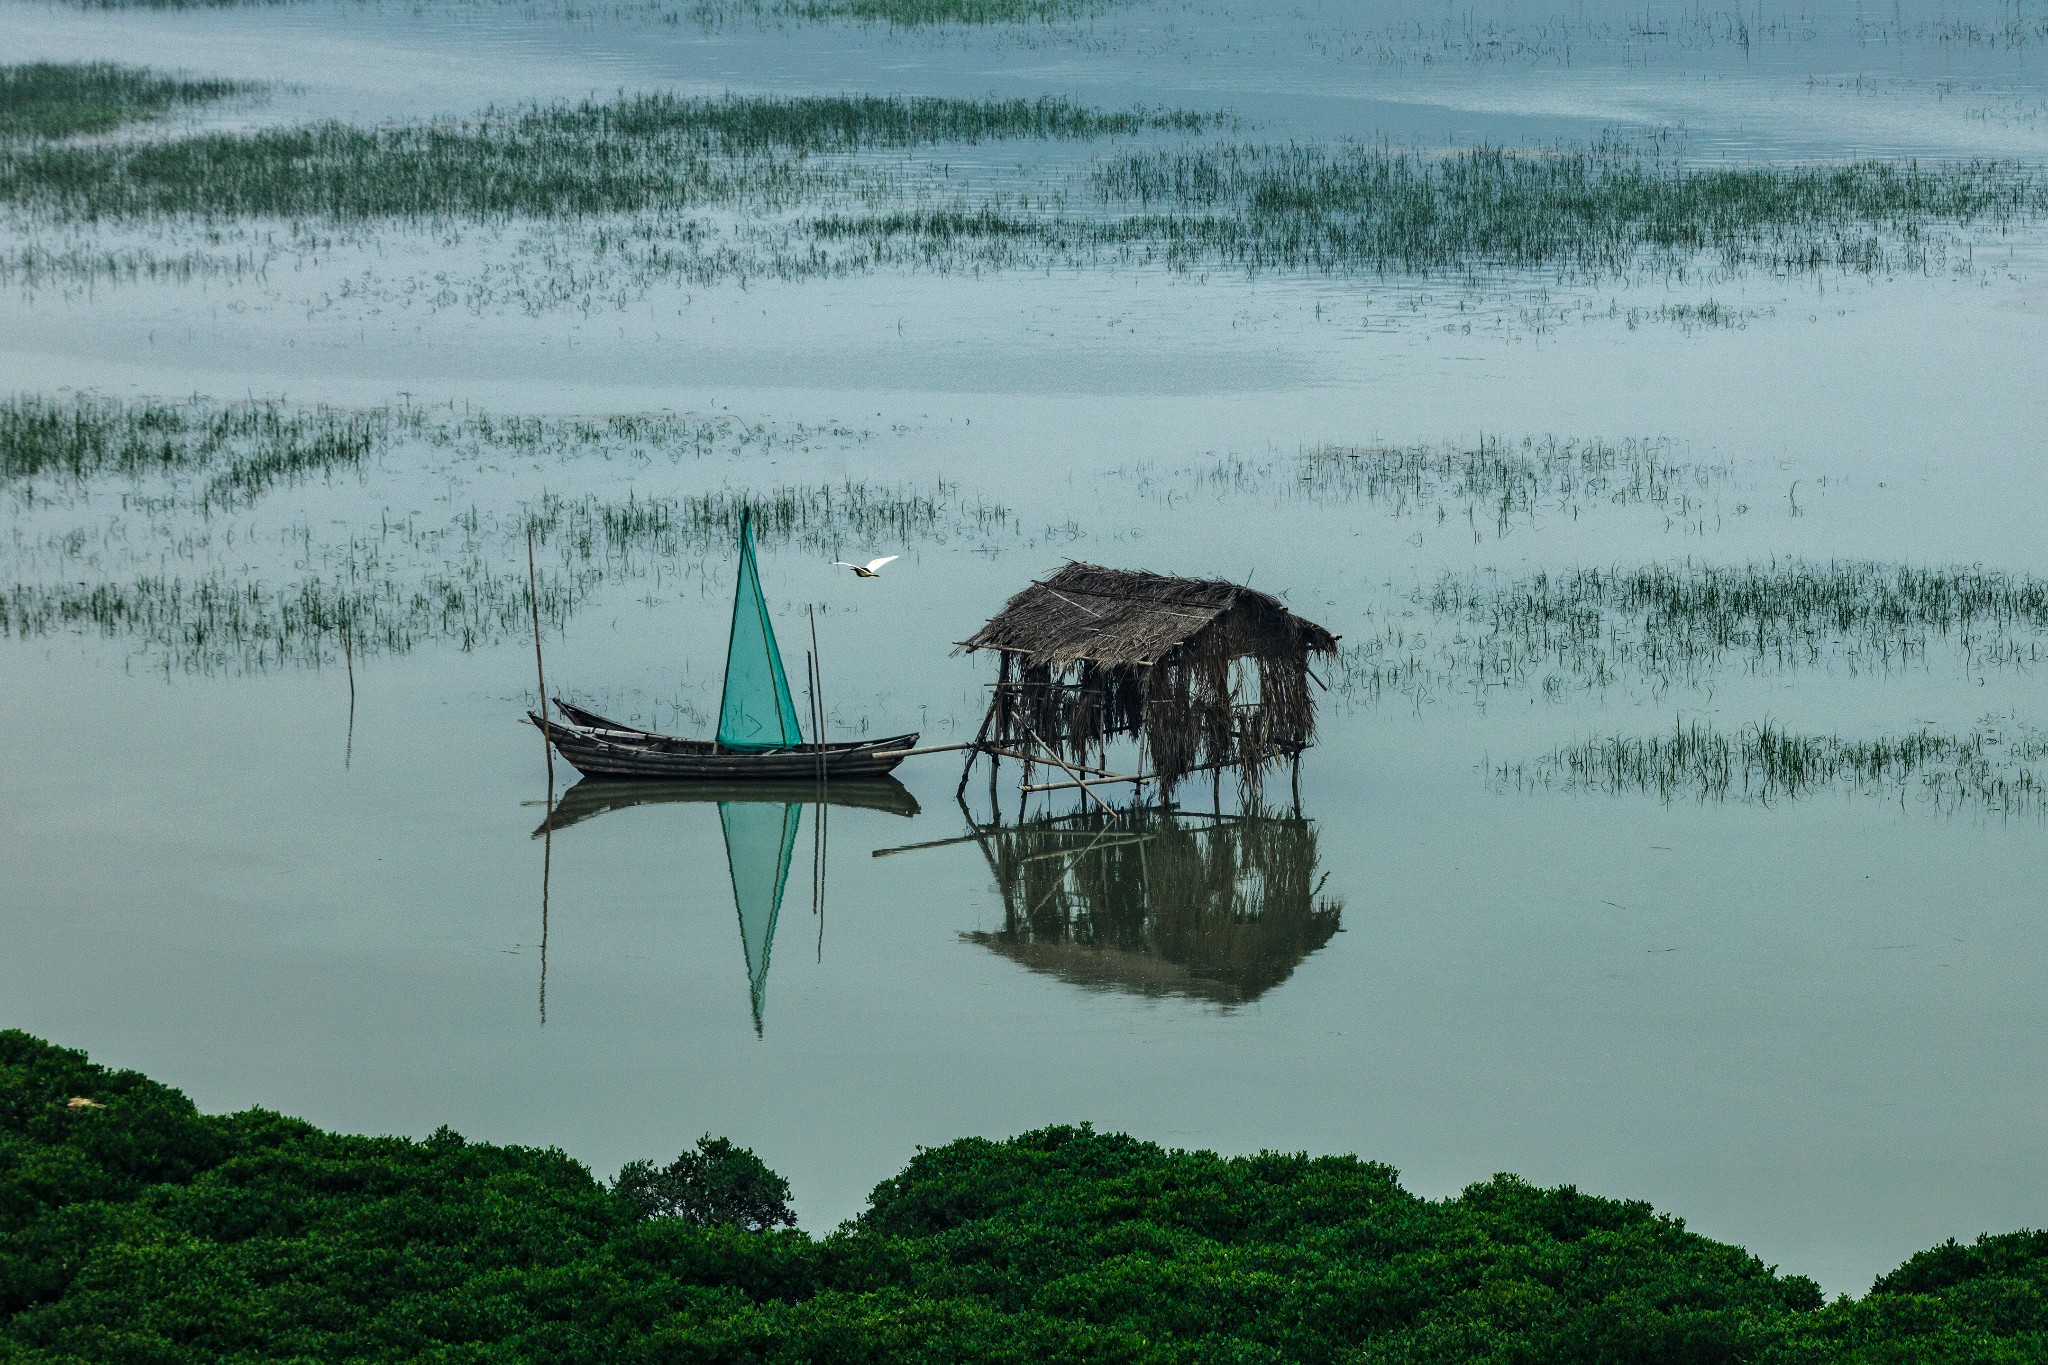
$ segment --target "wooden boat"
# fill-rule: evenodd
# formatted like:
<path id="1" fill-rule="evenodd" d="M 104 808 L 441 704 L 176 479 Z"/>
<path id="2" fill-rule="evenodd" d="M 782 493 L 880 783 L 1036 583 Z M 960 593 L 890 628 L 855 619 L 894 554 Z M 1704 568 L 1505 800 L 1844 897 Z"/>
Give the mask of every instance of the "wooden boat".
<path id="1" fill-rule="evenodd" d="M 761 587 L 749 517 L 743 515 L 739 535 L 739 568 L 717 735 L 713 740 L 698 740 L 660 734 L 611 720 L 555 698 L 551 700 L 563 719 L 556 721 L 528 710 L 526 720 L 541 729 L 561 755 L 586 777 L 680 781 L 769 781 L 821 785 L 886 775 L 917 745 L 915 731 L 866 741 L 805 742 Z M 822 728 L 822 706 L 814 701 L 812 727 Z"/>
<path id="2" fill-rule="evenodd" d="M 808 743 L 768 750 L 731 750 L 711 741 L 670 736 L 631 727 L 554 698 L 555 707 L 567 721 L 547 721 L 529 711 L 527 720 L 547 733 L 564 759 L 587 777 L 682 781 L 772 781 L 793 786 L 882 777 L 892 771 L 919 739 L 915 732 L 880 739 L 820 744 Z"/>

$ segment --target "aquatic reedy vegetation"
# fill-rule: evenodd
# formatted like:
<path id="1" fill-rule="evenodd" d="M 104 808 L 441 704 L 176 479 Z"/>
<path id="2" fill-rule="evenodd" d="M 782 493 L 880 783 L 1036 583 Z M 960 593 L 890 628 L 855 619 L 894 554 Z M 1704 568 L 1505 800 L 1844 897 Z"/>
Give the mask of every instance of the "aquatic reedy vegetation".
<path id="1" fill-rule="evenodd" d="M 1097 15 L 1129 0 L 773 0 L 763 5 L 750 0 L 715 0 L 690 6 L 689 15 L 701 24 L 723 24 L 742 14 L 820 22 L 845 21 L 901 27 L 935 27 L 1004 24 L 1045 24 Z"/>
<path id="2" fill-rule="evenodd" d="M 1189 131 L 1204 126 L 1209 116 L 1166 110 L 1095 111 L 1060 98 L 994 100 L 863 96 L 690 98 L 660 93 L 490 113 L 471 121 L 369 128 L 337 123 L 193 136 L 133 145 L 0 147 L 0 201 L 40 214 L 80 220 L 261 217 L 336 221 L 519 217 L 561 219 L 736 204 L 770 211 L 851 186 L 851 167 L 817 159 L 870 151 L 1015 139 L 1095 139 L 1151 130 Z"/>
<path id="3" fill-rule="evenodd" d="M 2048 628 L 2048 578 L 1970 566 L 1923 567 L 1877 561 L 1809 561 L 1791 559 L 1732 566 L 1687 562 L 1535 574 L 1510 580 L 1490 575 L 1442 578 L 1426 595 L 1429 611 L 1475 625 L 1486 638 L 1527 659 L 1560 662 L 1595 654 L 1667 674 L 1726 661 L 1782 667 L 1820 663 L 1833 652 L 1883 668 L 1924 657 L 1931 642 L 1951 642 L 1973 665 L 1985 667 L 2036 661 Z"/>
<path id="4" fill-rule="evenodd" d="M 1490 774 L 1498 788 L 1651 795 L 1663 801 L 1774 803 L 1810 799 L 1827 792 L 1895 797 L 1946 812 L 1970 809 L 2001 816 L 2048 812 L 2048 734 L 2010 719 L 1987 717 L 1968 733 L 1952 734 L 1925 729 L 1901 736 L 1860 739 L 1793 733 L 1769 722 L 1745 726 L 1732 735 L 1701 721 L 1678 722 L 1669 734 L 1602 736 L 1561 748 L 1534 762 L 1498 766 Z"/>
<path id="5" fill-rule="evenodd" d="M 636 472 L 687 459 L 843 443 L 863 435 L 843 427 L 757 426 L 733 417 L 659 413 L 549 419 L 409 407 L 356 410 L 267 403 L 120 401 L 87 395 L 71 399 L 19 398 L 0 405 L 0 487 L 12 490 L 19 515 L 0 539 L 0 635 L 31 638 L 66 632 L 123 641 L 165 669 L 251 671 L 334 662 L 346 647 L 358 657 L 403 653 L 431 643 L 469 650 L 530 631 L 524 547 L 530 532 L 543 552 L 538 578 L 543 627 L 559 632 L 594 595 L 619 584 L 701 579 L 710 563 L 722 574 L 743 513 L 754 516 L 758 542 L 833 557 L 880 543 L 909 546 L 966 534 L 987 543 L 1019 534 L 1006 508 L 966 496 L 952 484 L 889 486 L 863 481 L 711 489 L 684 495 L 562 496 L 438 514 L 372 502 L 349 517 L 271 506 L 283 489 L 317 478 L 396 471 L 417 490 L 422 475 L 450 503 L 477 468 L 530 461 L 543 482 L 554 465 L 570 478 L 589 463 L 618 461 Z"/>
<path id="6" fill-rule="evenodd" d="M 1240 496 L 1258 493 L 1330 507 L 1365 502 L 1398 517 L 1420 517 L 1442 523 L 1456 516 L 1478 529 L 1482 522 L 1501 534 L 1540 515 L 1576 520 L 1601 508 L 1647 507 L 1662 512 L 1673 525 L 1689 524 L 1701 515 L 1707 499 L 1730 481 L 1730 466 L 1683 459 L 1669 438 L 1598 439 L 1482 436 L 1477 442 L 1323 447 L 1290 458 L 1230 456 L 1161 477 L 1143 469 L 1127 472 L 1147 495 L 1171 502 L 1190 495 Z"/>
<path id="7" fill-rule="evenodd" d="M 966 500 L 958 487 L 942 481 L 932 488 L 896 487 L 849 480 L 837 484 L 791 485 L 758 490 L 722 489 L 677 497 L 627 495 L 625 501 L 547 496 L 525 514 L 524 524 L 542 545 L 558 549 L 569 562 L 626 566 L 637 560 L 659 560 L 720 552 L 735 544 L 743 517 L 751 517 L 756 541 L 764 547 L 791 546 L 833 556 L 866 546 L 941 543 L 957 532 L 984 535 L 1012 529 L 1011 513 L 1002 506 L 979 499 Z"/>
<path id="8" fill-rule="evenodd" d="M 223 569 L 201 570 L 191 576 L 154 574 L 114 582 L 0 585 L 0 633 L 27 639 L 68 631 L 127 641 L 167 670 L 261 672 L 279 667 L 335 664 L 346 650 L 359 657 L 403 654 L 426 643 L 445 643 L 465 651 L 531 632 L 531 601 L 525 569 L 506 554 L 496 565 L 479 558 L 409 577 L 379 576 L 353 560 L 332 577 L 306 577 L 274 583 L 254 574 Z M 538 600 L 543 627 L 557 634 L 603 578 L 595 569 L 577 575 L 552 570 L 538 575 Z"/>
<path id="9" fill-rule="evenodd" d="M 1640 686 L 1657 696 L 1673 688 L 1710 688 L 1725 674 L 1769 675 L 1829 667 L 1874 674 L 1927 669 L 1944 656 L 1965 677 L 2000 669 L 2030 669 L 2048 660 L 2048 578 L 1970 566 L 1916 566 L 1877 561 L 1815 562 L 1792 559 L 1739 565 L 1682 562 L 1511 576 L 1492 572 L 1446 575 L 1411 592 L 1406 603 L 1372 613 L 1372 627 L 1347 634 L 1332 668 L 1331 686 L 1349 701 L 1371 705 L 1398 696 L 1416 705 L 1454 694 L 1482 703 L 1495 696 L 1530 693 L 1551 697 Z"/>
<path id="10" fill-rule="evenodd" d="M 1938 224 L 2006 224 L 2048 213 L 2048 178 L 2015 162 L 1929 163 L 1866 161 L 1834 166 L 1730 165 L 1690 161 L 1654 141 L 1515 150 L 1486 146 L 1441 157 L 1363 146 L 1258 145 L 1140 150 L 1113 157 L 1095 169 L 1091 181 L 1105 206 L 1135 212 L 1115 229 L 1134 240 L 1152 240 L 1169 260 L 1219 260 L 1241 266 L 1422 272 L 1450 269 L 1557 267 L 1603 273 L 1632 267 L 1644 253 L 1713 256 L 1726 263 L 1804 270 L 1828 267 L 1864 272 L 1924 264 L 1923 231 Z"/>
<path id="11" fill-rule="evenodd" d="M 569 464 L 594 458 L 691 459 L 752 449 L 806 448 L 816 440 L 851 440 L 859 435 L 846 427 L 758 426 L 732 416 L 664 413 L 552 418 L 409 406 L 357 409 L 257 400 L 222 403 L 200 398 L 181 401 L 113 399 L 87 393 L 60 399 L 31 395 L 0 400 L 0 486 L 29 506 L 59 498 L 81 501 L 119 486 L 123 509 L 164 513 L 184 509 L 212 512 L 251 505 L 272 489 L 367 466 L 409 442 L 422 454 L 480 459 L 487 453 L 547 456 Z"/>
<path id="12" fill-rule="evenodd" d="M 40 570 L 34 579 L 0 584 L 0 634 L 30 639 L 65 632 L 123 641 L 167 670 L 247 672 L 335 663 L 347 645 L 357 659 L 440 645 L 467 651 L 528 636 L 532 623 L 523 547 L 531 530 L 542 554 L 536 577 L 543 628 L 558 634 L 593 597 L 610 586 L 703 577 L 709 563 L 722 584 L 742 514 L 751 512 L 763 548 L 793 547 L 825 556 L 883 542 L 907 546 L 943 539 L 963 528 L 983 536 L 1012 531 L 1005 508 L 963 500 L 953 486 L 893 488 L 852 481 L 840 484 L 725 490 L 678 497 L 550 498 L 505 512 L 470 508 L 438 524 L 388 513 L 380 525 L 329 543 L 304 520 L 272 532 L 242 525 L 214 537 L 159 523 L 96 536 L 64 532 L 42 546 L 13 546 L 17 567 Z M 133 572 L 137 562 L 165 565 L 153 572 Z M 216 562 L 224 549 L 238 562 Z"/>
<path id="13" fill-rule="evenodd" d="M 0 487 L 13 487 L 32 501 L 37 483 L 53 482 L 73 490 L 105 478 L 133 480 L 195 472 L 206 474 L 205 482 L 185 495 L 190 503 L 209 508 L 247 503 L 277 484 L 359 466 L 391 440 L 391 413 L 323 408 L 303 409 L 269 401 L 225 405 L 111 400 L 88 395 L 61 400 L 30 396 L 0 401 Z"/>
<path id="14" fill-rule="evenodd" d="M 559 9 L 575 19 L 608 18 L 619 20 L 674 24 L 684 20 L 714 31 L 741 23 L 807 22 L 845 22 L 906 27 L 939 27 L 1005 24 L 1046 24 L 1099 14 L 1130 0 L 595 0 L 497 0 L 528 14 Z M 70 0 L 84 8 L 184 10 L 291 4 L 297 0 Z M 479 7 L 494 0 L 473 0 Z"/>
<path id="15" fill-rule="evenodd" d="M 1038 211 L 997 201 L 818 216 L 809 229 L 824 241 L 864 249 L 873 263 L 1085 264 L 1105 259 L 1193 269 L 1428 274 L 1542 269 L 1601 278 L 1661 261 L 1669 268 L 1704 259 L 1724 268 L 1870 273 L 1925 269 L 1940 257 L 1939 227 L 2007 227 L 2048 216 L 2048 175 L 2017 162 L 1933 163 L 1866 161 L 1834 166 L 1734 165 L 1687 160 L 1659 140 L 1609 140 L 1585 147 L 1477 148 L 1444 156 L 1347 144 L 1233 144 L 1139 149 L 1103 159 L 1087 173 L 1099 215 Z"/>
<path id="16" fill-rule="evenodd" d="M 526 309 L 637 301 L 658 285 L 831 277 L 888 269 L 953 270 L 1120 266 L 1452 277 L 1464 289 L 1657 273 L 1672 279 L 1741 271 L 1886 273 L 1968 261 L 1975 233 L 2008 231 L 2048 217 L 2048 176 L 2031 164 L 1868 162 L 1831 166 L 1736 165 L 1687 159 L 1665 138 L 1438 155 L 1346 144 L 1207 144 L 1197 136 L 1229 118 L 1169 110 L 1093 110 L 1060 100 L 973 101 L 870 97 L 698 100 L 649 95 L 489 114 L 467 122 L 366 129 L 336 124 L 190 137 L 142 145 L 0 147 L 0 200 L 22 231 L 0 258 L 0 275 L 26 284 L 261 273 L 272 261 L 332 253 L 322 234 L 357 232 L 367 253 L 383 226 L 506 228 L 504 243 L 420 280 L 387 282 L 385 296 L 482 309 L 514 301 Z M 1003 139 L 1082 140 L 1140 136 L 1174 145 L 1137 147 L 1082 167 L 957 168 L 923 149 Z M 1716 305 L 1675 304 L 1624 319 L 1719 328 L 1745 319 Z M 155 243 L 131 238 L 183 225 L 184 238 Z M 196 253 L 190 236 L 203 230 L 213 251 Z"/>
<path id="17" fill-rule="evenodd" d="M 160 118 L 180 106 L 203 104 L 254 91 L 257 87 L 233 81 L 184 79 L 115 63 L 37 63 L 0 65 L 0 142 L 22 139 L 52 140 L 105 133 L 129 124 Z"/>

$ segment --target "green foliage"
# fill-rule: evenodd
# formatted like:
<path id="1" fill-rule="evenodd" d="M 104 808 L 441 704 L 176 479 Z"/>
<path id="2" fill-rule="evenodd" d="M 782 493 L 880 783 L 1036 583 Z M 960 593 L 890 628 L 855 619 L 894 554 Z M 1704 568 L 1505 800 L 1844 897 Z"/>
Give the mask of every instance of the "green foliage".
<path id="1" fill-rule="evenodd" d="M 747 1152 L 707 1136 L 676 1165 L 685 1217 L 644 1217 L 650 1164 L 629 1165 L 615 1194 L 560 1152 L 470 1143 L 444 1129 L 424 1141 L 338 1136 L 263 1111 L 205 1117 L 175 1091 L 13 1031 L 0 1046 L 0 1359 L 29 1362 L 80 1360 L 983 1362 L 1769 1362 L 2048 1361 L 2048 1233 L 2019 1233 L 1933 1248 L 1881 1279 L 1867 1297 L 1823 1306 L 1817 1289 L 1649 1208 L 1500 1176 L 1441 1202 L 1406 1193 L 1389 1167 L 1348 1157 L 1187 1153 L 1084 1127 L 1043 1129 L 1005 1142 L 971 1138 L 922 1152 L 876 1191 L 863 1217 L 822 1239 L 770 1227 L 780 1216 L 731 1216 L 733 1207 L 779 1205 L 786 1186 Z"/>
<path id="2" fill-rule="evenodd" d="M 0 66 L 0 140 L 27 138 L 54 139 L 106 132 L 126 124 L 160 117 L 177 105 L 209 102 L 247 91 L 254 87 L 218 80 L 193 81 L 162 76 L 149 71 L 110 63 L 63 64 L 31 63 Z"/>
<path id="3" fill-rule="evenodd" d="M 645 1218 L 679 1218 L 700 1227 L 727 1226 L 751 1232 L 796 1225 L 796 1218 L 788 1204 L 790 1185 L 749 1150 L 708 1134 L 700 1138 L 695 1151 L 686 1151 L 667 1167 L 658 1169 L 645 1160 L 628 1163 L 614 1180 L 613 1191 Z"/>

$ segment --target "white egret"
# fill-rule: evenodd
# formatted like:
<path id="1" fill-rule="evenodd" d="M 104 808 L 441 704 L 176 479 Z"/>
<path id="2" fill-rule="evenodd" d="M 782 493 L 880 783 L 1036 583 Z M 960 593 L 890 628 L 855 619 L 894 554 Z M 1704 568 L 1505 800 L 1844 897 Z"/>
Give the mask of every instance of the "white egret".
<path id="1" fill-rule="evenodd" d="M 858 578 L 872 578 L 877 577 L 881 568 L 899 557 L 899 555 L 888 555 L 871 560 L 864 566 L 841 561 L 834 561 L 834 567 L 848 567 Z"/>

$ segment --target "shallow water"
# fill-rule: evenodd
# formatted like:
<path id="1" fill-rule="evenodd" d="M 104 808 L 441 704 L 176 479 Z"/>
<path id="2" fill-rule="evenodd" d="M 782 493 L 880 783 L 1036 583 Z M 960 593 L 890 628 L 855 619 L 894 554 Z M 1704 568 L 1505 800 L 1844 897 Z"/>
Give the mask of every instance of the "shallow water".
<path id="1" fill-rule="evenodd" d="M 512 722 L 533 693 L 530 641 L 373 656 L 342 666 L 187 669 L 141 639 L 66 633 L 0 643 L 0 689 L 29 704 L 0 771 L 4 1020 L 151 1072 L 215 1109 L 261 1103 L 338 1127 L 558 1144 L 603 1172 L 719 1131 L 789 1175 L 808 1227 L 844 1218 L 920 1144 L 1082 1118 L 1179 1145 L 1359 1151 L 1434 1194 L 1501 1170 L 1655 1204 L 1842 1292 L 1937 1240 L 2048 1222 L 2047 1030 L 2034 1003 L 2048 955 L 2036 866 L 2043 820 L 1850 792 L 1771 807 L 1500 790 L 1489 770 L 1597 734 L 1667 732 L 1676 716 L 1865 737 L 2039 716 L 2039 672 L 1971 663 L 1945 642 L 1889 673 L 1840 657 L 1791 671 L 1726 663 L 1692 682 L 1627 676 L 1599 691 L 1516 686 L 1329 698 L 1301 792 L 1342 929 L 1245 999 L 1176 977 L 1176 963 L 1100 959 L 1069 972 L 993 948 L 1005 900 L 973 841 L 874 858 L 873 851 L 963 834 L 952 756 L 910 760 L 901 775 L 922 811 L 832 810 L 823 920 L 811 913 L 806 812 L 756 1023 L 721 823 L 708 804 L 654 803 L 601 813 L 536 841 L 547 785 L 537 738 Z M 471 507 L 506 519 L 545 493 L 622 498 L 865 478 L 1005 508 L 993 528 L 955 515 L 910 545 L 763 548 L 763 577 L 792 655 L 815 603 L 834 732 L 971 732 L 989 669 L 949 651 L 1009 594 L 1067 558 L 1247 578 L 1357 643 L 1397 621 L 1445 637 L 1411 595 L 1443 574 L 1799 556 L 2048 572 L 2043 233 L 1979 237 L 1965 269 L 1889 278 L 1422 281 L 1178 276 L 1143 270 L 881 275 L 580 298 L 530 311 L 511 298 L 438 305 L 406 289 L 444 269 L 515 268 L 523 229 L 499 226 L 452 243 L 395 228 L 242 281 L 10 290 L 0 301 L 0 362 L 14 391 L 467 405 L 503 413 L 732 412 L 751 422 L 841 424 L 861 434 L 704 455 L 396 454 L 208 523 L 208 546 L 179 548 L 198 522 L 121 512 L 117 486 L 78 506 L 13 507 L 0 581 L 63 581 L 41 538 L 70 525 L 124 527 L 89 573 L 298 574 L 287 526 L 340 540 L 392 513 L 438 530 Z M 1132 8 L 1064 29 L 954 33 L 554 20 L 490 7 L 103 14 L 10 3 L 0 10 L 0 58 L 107 56 L 300 87 L 199 121 L 414 117 L 630 87 L 1034 94 L 1237 109 L 1266 137 L 1350 135 L 1428 146 L 1573 138 L 1682 121 L 1694 146 L 1729 157 L 2024 156 L 2048 151 L 2041 46 L 1856 40 L 1853 13 L 1765 15 L 1770 41 L 1617 40 L 1598 12 L 1572 11 L 1570 57 L 1443 46 L 1467 11 L 1417 11 L 1433 39 L 1341 43 L 1338 7 Z M 1549 502 L 1504 524 L 1454 498 L 1411 509 L 1304 492 L 1297 456 L 1327 444 L 1474 442 L 1480 435 L 1668 440 L 1668 457 L 1714 474 L 1687 509 Z M 724 553 L 618 568 L 546 649 L 551 683 L 601 709 L 692 730 L 715 711 L 729 589 Z M 1742 325 L 1683 327 L 1640 316 L 1711 297 Z M 826 561 L 902 550 L 881 579 L 857 583 Z M 516 574 L 523 545 L 502 535 L 476 551 Z M 1039 154 L 998 145 L 959 157 L 995 169 Z M 383 293 L 333 303 L 333 281 L 372 275 Z"/>

